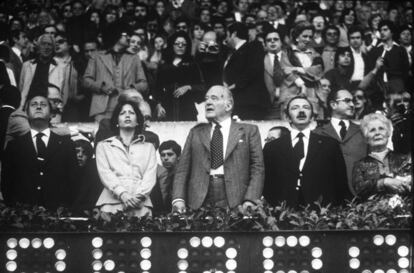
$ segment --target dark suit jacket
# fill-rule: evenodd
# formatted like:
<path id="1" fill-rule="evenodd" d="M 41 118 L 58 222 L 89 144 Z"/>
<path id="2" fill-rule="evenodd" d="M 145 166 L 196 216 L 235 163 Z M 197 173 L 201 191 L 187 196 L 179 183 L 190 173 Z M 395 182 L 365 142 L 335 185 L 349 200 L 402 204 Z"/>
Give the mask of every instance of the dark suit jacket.
<path id="1" fill-rule="evenodd" d="M 249 113 L 237 113 L 238 107 L 246 107 L 244 106 L 256 107 L 261 110 L 270 106 L 270 100 L 265 85 L 263 76 L 264 74 L 264 51 L 262 45 L 256 41 L 254 42 L 247 42 L 232 54 L 225 67 L 223 73 L 223 81 L 227 83 L 229 86 L 235 84 L 235 89 L 232 90 L 235 102 L 235 114 L 241 116 L 245 119 L 249 119 Z"/>
<path id="2" fill-rule="evenodd" d="M 11 113 L 15 111 L 15 109 L 10 107 L 2 107 L 4 106 L 0 107 L 0 162 L 2 159 L 4 149 L 5 139 L 6 136 L 8 123 L 9 117 L 11 114 Z"/>
<path id="3" fill-rule="evenodd" d="M 352 196 L 347 187 L 345 163 L 339 145 L 335 140 L 315 134 L 311 132 L 306 160 L 302 170 L 303 178 L 301 183 L 305 204 L 310 204 L 322 197 L 323 204 L 331 203 L 338 204 L 343 203 L 344 199 Z M 285 200 L 289 206 L 298 206 L 298 202 L 296 186 L 299 175 L 299 171 L 295 163 L 294 154 L 290 134 L 265 144 L 264 150 L 265 174 L 265 182 L 263 194 L 266 200 L 272 205 L 276 205 Z"/>
<path id="4" fill-rule="evenodd" d="M 77 165 L 76 154 L 74 144 L 69 137 L 64 137 L 51 132 L 47 148 L 46 156 L 43 168 L 39 163 L 30 132 L 15 139 L 8 144 L 5 153 L 5 159 L 2 168 L 2 178 L 1 189 L 6 203 L 11 205 L 17 202 L 40 205 L 52 209 L 62 205 L 68 207 L 73 203 L 75 190 L 78 188 L 77 182 Z"/>
<path id="5" fill-rule="evenodd" d="M 17 85 L 20 78 L 20 75 L 23 63 L 20 59 L 12 49 L 11 47 L 10 50 L 10 63 L 12 66 L 12 67 L 16 81 L 17 81 Z"/>
<path id="6" fill-rule="evenodd" d="M 262 193 L 264 178 L 263 153 L 262 155 L 260 135 L 257 126 L 253 125 L 232 122 L 229 135 L 224 163 L 224 177 L 226 190 L 227 200 L 230 207 L 234 207 L 246 200 L 254 201 L 260 198 Z M 211 167 L 210 156 L 211 125 L 203 123 L 198 125 L 191 129 L 186 141 L 185 145 L 178 164 L 174 179 L 172 199 L 183 199 L 190 208 L 195 209 L 201 207 L 208 192 L 210 167 Z"/>
<path id="7" fill-rule="evenodd" d="M 325 125 L 321 127 L 315 129 L 314 132 L 323 136 L 329 137 L 334 139 L 339 142 L 345 162 L 347 171 L 347 175 L 348 183 L 349 188 L 355 196 L 356 192 L 353 188 L 352 183 L 352 173 L 353 167 L 355 162 L 363 158 L 367 155 L 368 149 L 366 143 L 359 126 L 351 122 L 343 141 L 336 132 L 331 122 L 330 122 Z"/>

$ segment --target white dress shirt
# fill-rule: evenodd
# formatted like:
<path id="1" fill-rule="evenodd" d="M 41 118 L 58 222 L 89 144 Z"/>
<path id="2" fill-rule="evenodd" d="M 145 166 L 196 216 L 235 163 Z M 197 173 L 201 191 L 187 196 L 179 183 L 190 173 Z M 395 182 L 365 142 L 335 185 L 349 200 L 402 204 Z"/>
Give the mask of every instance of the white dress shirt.
<path id="1" fill-rule="evenodd" d="M 43 142 L 44 142 L 46 147 L 47 147 L 49 141 L 50 135 L 50 128 L 48 128 L 40 132 L 32 129 L 30 130 L 32 139 L 36 152 L 37 152 L 36 135 L 39 133 L 43 133 L 43 136 L 41 138 Z"/>
<path id="2" fill-rule="evenodd" d="M 331 123 L 340 139 L 341 139 L 340 131 L 342 127 L 339 124 L 341 120 L 341 119 L 336 118 L 332 117 L 330 123 L 331 121 Z M 350 121 L 348 120 L 342 119 L 342 120 L 345 124 L 346 130 L 348 131 L 350 125 Z"/>
<path id="3" fill-rule="evenodd" d="M 297 130 L 296 128 L 292 128 L 290 134 L 291 132 L 291 137 L 292 147 L 294 147 L 299 140 L 298 136 L 297 136 L 300 132 L 304 135 L 302 139 L 303 139 L 304 147 L 304 157 L 300 160 L 299 169 L 301 171 L 302 171 L 304 164 L 306 160 L 309 143 L 310 133 L 311 131 L 309 127 L 301 131 Z"/>
<path id="4" fill-rule="evenodd" d="M 218 122 L 221 127 L 220 130 L 223 136 L 223 161 L 224 159 L 226 154 L 226 150 L 229 137 L 230 128 L 231 124 L 231 117 L 229 117 L 222 122 Z M 210 171 L 210 175 L 223 175 L 224 173 L 224 166 L 222 165 L 216 169 L 211 169 Z M 210 139 L 212 138 L 213 134 L 216 124 L 213 123 L 210 134 Z"/>
<path id="5" fill-rule="evenodd" d="M 22 53 L 20 49 L 16 47 L 12 46 L 14 47 L 11 48 L 13 52 L 17 55 L 21 62 L 23 63 L 23 60 L 21 55 Z"/>
<path id="6" fill-rule="evenodd" d="M 270 59 L 271 65 L 272 63 L 272 68 L 273 68 L 275 57 L 276 54 L 278 57 L 279 62 L 280 62 L 282 54 L 282 51 L 279 51 L 279 52 L 275 54 L 276 53 L 268 52 L 268 55 Z"/>
<path id="7" fill-rule="evenodd" d="M 354 70 L 353 74 L 351 78 L 351 81 L 360 81 L 362 80 L 364 76 L 365 64 L 363 59 L 361 49 L 359 52 L 355 51 L 351 46 L 352 55 L 353 53 L 354 63 Z"/>

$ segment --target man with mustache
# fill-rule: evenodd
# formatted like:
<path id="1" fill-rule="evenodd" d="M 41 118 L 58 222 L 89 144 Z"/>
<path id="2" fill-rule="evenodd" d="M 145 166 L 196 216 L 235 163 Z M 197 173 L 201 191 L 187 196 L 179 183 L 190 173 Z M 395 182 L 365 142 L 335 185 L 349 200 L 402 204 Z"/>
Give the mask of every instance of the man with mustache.
<path id="1" fill-rule="evenodd" d="M 253 125 L 234 122 L 231 118 L 234 103 L 231 91 L 225 87 L 216 85 L 210 88 L 205 97 L 205 106 L 206 118 L 211 122 L 197 125 L 191 129 L 187 139 L 177 167 L 173 184 L 172 201 L 173 209 L 179 212 L 184 212 L 187 206 L 194 210 L 204 206 L 209 206 L 227 208 L 232 208 L 242 205 L 244 209 L 254 206 L 254 202 L 261 197 L 263 187 L 264 175 L 263 155 L 261 149 L 260 133 L 257 126 Z"/>
<path id="2" fill-rule="evenodd" d="M 291 99 L 287 104 L 285 113 L 291 126 L 290 134 L 268 143 L 264 146 L 265 178 L 265 183 L 263 193 L 266 200 L 272 205 L 276 205 L 285 200 L 288 206 L 299 206 L 314 205 L 315 201 L 320 200 L 325 205 L 329 203 L 340 204 L 352 196 L 348 189 L 346 177 L 346 169 L 344 160 L 338 143 L 334 140 L 330 138 L 318 135 L 312 132 L 310 127 L 313 116 L 313 110 L 311 102 L 305 97 L 297 96 Z"/>

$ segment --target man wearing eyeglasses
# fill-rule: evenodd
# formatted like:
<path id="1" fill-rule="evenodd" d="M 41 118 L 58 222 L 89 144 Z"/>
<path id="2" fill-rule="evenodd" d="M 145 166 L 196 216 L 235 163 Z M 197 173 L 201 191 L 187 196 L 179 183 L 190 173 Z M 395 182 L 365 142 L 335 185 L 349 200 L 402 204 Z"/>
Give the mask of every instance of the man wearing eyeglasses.
<path id="1" fill-rule="evenodd" d="M 270 120 L 273 119 L 281 119 L 280 101 L 278 101 L 280 94 L 280 88 L 285 77 L 280 63 L 283 54 L 282 49 L 282 40 L 281 36 L 278 31 L 273 29 L 264 34 L 265 42 L 265 49 L 267 53 L 264 58 L 264 79 L 266 87 L 270 97 L 271 106 L 268 113 L 265 118 Z"/>
<path id="2" fill-rule="evenodd" d="M 98 122 L 105 118 L 110 118 L 117 102 L 118 96 L 127 89 L 134 88 L 144 95 L 148 92 L 148 85 L 142 65 L 138 55 L 129 53 L 126 50 L 129 45 L 129 37 L 124 26 L 119 23 L 109 24 L 104 31 L 103 36 L 104 43 L 107 50 L 103 52 L 93 55 L 89 62 L 83 77 L 83 83 L 86 90 L 92 93 L 92 99 L 89 114 L 92 117 Z"/>
<path id="3" fill-rule="evenodd" d="M 367 155 L 367 147 L 363 136 L 359 126 L 350 121 L 354 118 L 355 112 L 355 108 L 352 94 L 347 90 L 338 90 L 336 91 L 332 91 L 328 96 L 328 107 L 331 111 L 331 118 L 330 122 L 314 130 L 314 132 L 323 136 L 327 136 L 337 140 L 340 144 L 342 153 L 346 164 L 348 184 L 350 190 L 355 196 L 355 192 L 352 186 L 352 171 L 354 163 Z"/>

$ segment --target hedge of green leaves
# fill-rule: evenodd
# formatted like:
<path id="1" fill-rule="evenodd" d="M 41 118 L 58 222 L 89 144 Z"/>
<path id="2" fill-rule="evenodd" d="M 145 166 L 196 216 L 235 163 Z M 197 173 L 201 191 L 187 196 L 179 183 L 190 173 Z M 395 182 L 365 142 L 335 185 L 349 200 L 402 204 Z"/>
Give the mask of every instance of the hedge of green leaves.
<path id="1" fill-rule="evenodd" d="M 318 202 L 311 206 L 298 209 L 290 208 L 283 203 L 279 206 L 272 207 L 263 202 L 259 203 L 256 209 L 244 213 L 240 208 L 229 210 L 208 207 L 193 211 L 188 211 L 184 214 L 172 213 L 155 217 L 146 217 L 140 218 L 128 216 L 122 213 L 113 214 L 103 213 L 96 209 L 84 212 L 87 217 L 80 219 L 70 218 L 76 216 L 61 207 L 55 211 L 48 211 L 41 207 L 20 206 L 11 208 L 0 203 L 1 216 L 0 221 L 0 231 L 7 232 L 32 231 L 64 232 L 85 231 L 89 232 L 112 231 L 120 232 L 155 231 L 266 231 L 291 230 L 320 230 L 393 229 L 410 228 L 412 224 L 412 201 L 410 197 L 388 196 L 373 196 L 364 202 L 358 202 L 354 200 L 341 207 L 321 206 Z"/>

